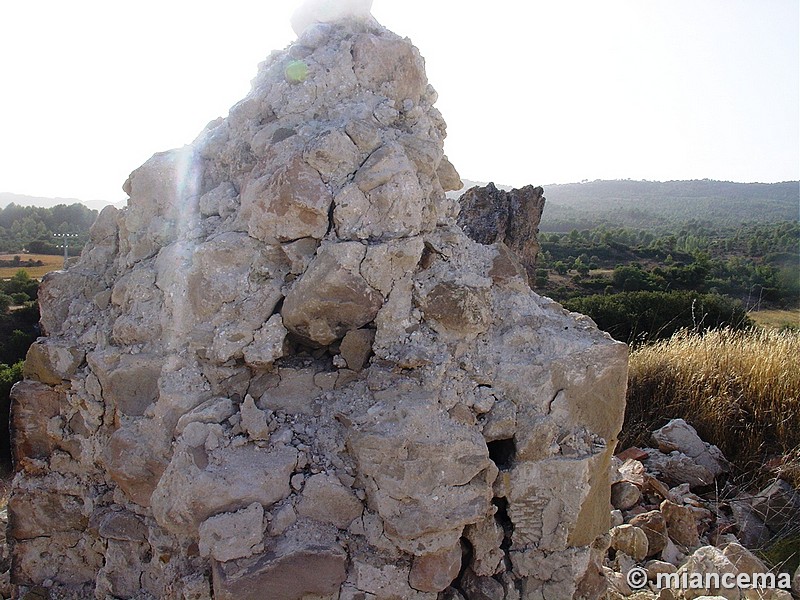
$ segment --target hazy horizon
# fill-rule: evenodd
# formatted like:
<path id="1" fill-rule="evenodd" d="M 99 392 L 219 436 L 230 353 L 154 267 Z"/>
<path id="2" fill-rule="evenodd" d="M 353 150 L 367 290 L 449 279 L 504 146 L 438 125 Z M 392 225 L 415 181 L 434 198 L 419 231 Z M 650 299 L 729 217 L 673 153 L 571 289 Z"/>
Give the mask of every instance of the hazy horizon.
<path id="1" fill-rule="evenodd" d="M 383 25 L 401 35 L 410 37 L 425 58 L 429 80 L 439 93 L 438 106 L 449 126 L 445 150 L 463 178 L 515 186 L 605 180 L 780 182 L 800 180 L 800 34 L 797 27 L 800 11 L 796 1 L 715 0 L 644 3 L 628 0 L 482 5 L 465 9 L 452 3 L 374 1 L 373 14 Z M 118 202 L 126 197 L 121 188 L 129 173 L 155 153 L 190 143 L 208 122 L 221 115 L 246 94 L 259 62 L 294 39 L 288 19 L 296 3 L 257 3 L 233 0 L 224 5 L 176 0 L 165 5 L 151 0 L 127 4 L 85 0 L 70 4 L 47 0 L 40 3 L 13 3 L 0 8 L 4 22 L 15 24 L 0 41 L 0 73 L 6 94 L 0 94 L 0 112 L 6 120 L 1 151 L 0 190 L 23 195 Z"/>
<path id="2" fill-rule="evenodd" d="M 724 180 L 715 180 L 708 178 L 689 180 L 652 180 L 627 178 L 615 179 L 602 179 L 543 184 L 536 182 L 515 186 L 499 181 L 481 181 L 462 176 L 463 187 L 457 191 L 462 191 L 474 185 L 485 185 L 492 183 L 499 188 L 523 187 L 523 185 L 533 185 L 543 187 L 546 193 L 548 187 L 568 186 L 606 182 L 631 182 L 661 184 L 684 182 L 703 182 L 701 181 L 742 185 L 773 185 L 789 183 L 798 183 L 798 199 L 800 199 L 800 180 L 791 180 L 772 182 L 764 182 L 754 181 L 748 182 Z M 128 198 L 112 202 L 99 199 L 91 199 L 60 196 L 37 196 L 0 190 L 0 209 L 4 208 L 13 202 L 21 206 L 34 206 L 47 208 L 60 204 L 81 203 L 95 210 L 100 210 L 107 205 L 124 206 Z M 24 199 L 31 199 L 31 204 L 23 204 Z"/>

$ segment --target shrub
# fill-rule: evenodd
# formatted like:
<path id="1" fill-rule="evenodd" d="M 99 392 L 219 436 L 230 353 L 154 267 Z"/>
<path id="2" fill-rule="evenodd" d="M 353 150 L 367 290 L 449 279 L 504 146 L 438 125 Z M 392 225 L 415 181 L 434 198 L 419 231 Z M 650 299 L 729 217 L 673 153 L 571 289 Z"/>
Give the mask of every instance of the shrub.
<path id="1" fill-rule="evenodd" d="M 8 310 L 8 308 L 14 304 L 14 299 L 9 295 L 0 291 L 0 315 L 5 314 Z"/>
<path id="2" fill-rule="evenodd" d="M 655 340 L 668 338 L 682 329 L 690 329 L 698 332 L 713 328 L 726 327 L 742 329 L 753 325 L 741 303 L 719 295 L 688 292 L 654 292 L 640 291 L 606 295 L 595 295 L 571 299 L 563 303 L 570 310 L 590 316 L 601 329 L 609 333 L 616 339 L 634 345 Z"/>

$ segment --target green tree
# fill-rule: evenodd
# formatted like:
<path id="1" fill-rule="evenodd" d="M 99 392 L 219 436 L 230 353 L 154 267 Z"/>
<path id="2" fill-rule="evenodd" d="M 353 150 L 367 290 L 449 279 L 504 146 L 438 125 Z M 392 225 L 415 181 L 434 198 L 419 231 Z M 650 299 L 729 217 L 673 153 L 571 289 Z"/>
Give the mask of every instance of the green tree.
<path id="1" fill-rule="evenodd" d="M 13 297 L 5 293 L 0 292 L 0 315 L 3 315 L 7 313 L 10 306 L 14 305 L 14 301 Z"/>
<path id="2" fill-rule="evenodd" d="M 662 292 L 640 291 L 606 295 L 596 295 L 570 299 L 563 304 L 570 310 L 590 316 L 602 330 L 606 331 L 616 339 L 633 344 L 669 337 L 682 328 L 700 331 L 720 327 L 745 328 L 753 325 L 741 303 L 722 296 L 689 292 Z"/>
<path id="3" fill-rule="evenodd" d="M 573 267 L 577 272 L 577 273 L 583 277 L 587 276 L 590 271 L 589 265 L 584 262 L 579 258 L 574 262 Z"/>
<path id="4" fill-rule="evenodd" d="M 24 269 L 19 269 L 9 280 L 3 283 L 3 290 L 8 294 L 21 293 L 27 295 L 29 299 L 36 299 L 38 291 L 38 281 L 30 277 Z"/>

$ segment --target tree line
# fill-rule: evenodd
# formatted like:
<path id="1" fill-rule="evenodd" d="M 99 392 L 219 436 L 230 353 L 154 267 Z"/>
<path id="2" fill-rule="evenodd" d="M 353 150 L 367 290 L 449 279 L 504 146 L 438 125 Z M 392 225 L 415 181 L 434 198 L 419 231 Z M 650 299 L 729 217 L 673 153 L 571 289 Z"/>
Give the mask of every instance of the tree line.
<path id="1" fill-rule="evenodd" d="M 50 208 L 44 208 L 32 206 L 22 206 L 12 203 L 0 210 L 0 253 L 10 253 L 27 252 L 37 254 L 58 254 L 63 251 L 58 248 L 59 241 L 54 238 L 54 234 L 78 234 L 75 243 L 76 247 L 81 247 L 87 242 L 89 229 L 98 215 L 98 211 L 90 209 L 82 204 L 76 203 L 68 206 L 63 204 Z"/>
<path id="2" fill-rule="evenodd" d="M 534 285 L 537 291 L 593 318 L 599 326 L 619 339 L 630 343 L 667 337 L 680 328 L 700 329 L 719 326 L 744 327 L 752 324 L 747 317 L 748 309 L 797 308 L 800 303 L 800 226 L 799 222 L 752 223 L 731 227 L 712 227 L 700 221 L 689 221 L 673 231 L 660 232 L 622 227 L 612 228 L 602 225 L 589 229 L 539 234 L 541 247 Z"/>

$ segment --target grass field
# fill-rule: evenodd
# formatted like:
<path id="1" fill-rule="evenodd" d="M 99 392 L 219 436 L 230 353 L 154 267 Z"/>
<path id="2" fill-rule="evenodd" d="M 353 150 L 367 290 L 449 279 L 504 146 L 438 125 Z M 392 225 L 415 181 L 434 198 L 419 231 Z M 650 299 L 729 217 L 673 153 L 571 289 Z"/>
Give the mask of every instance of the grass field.
<path id="1" fill-rule="evenodd" d="M 30 267 L 21 266 L 17 267 L 0 267 L 0 279 L 6 279 L 12 277 L 18 270 L 22 269 L 26 271 L 31 278 L 39 279 L 49 272 L 63 268 L 63 257 L 56 255 L 24 254 L 0 254 L 0 260 L 13 260 L 14 256 L 19 256 L 23 262 L 30 260 L 36 261 L 41 260 L 44 266 Z"/>
<path id="2" fill-rule="evenodd" d="M 800 328 L 800 308 L 793 310 L 773 310 L 751 311 L 749 315 L 757 324 L 763 327 L 768 328 L 778 329 L 789 326 L 797 328 Z"/>
<path id="3" fill-rule="evenodd" d="M 800 330 L 755 329 L 747 331 L 714 330 L 701 334 L 681 332 L 671 338 L 638 349 L 631 354 L 626 421 L 622 436 L 624 446 L 647 443 L 649 432 L 672 418 L 682 417 L 696 428 L 703 439 L 720 447 L 728 458 L 745 472 L 777 455 L 787 458 L 784 477 L 794 485 L 800 485 L 800 374 L 797 363 L 800 352 Z"/>

